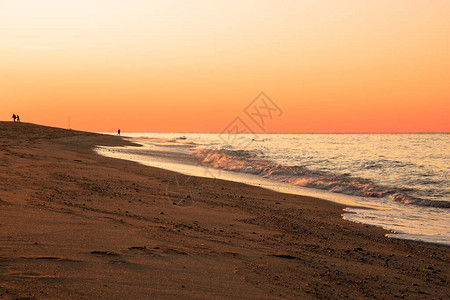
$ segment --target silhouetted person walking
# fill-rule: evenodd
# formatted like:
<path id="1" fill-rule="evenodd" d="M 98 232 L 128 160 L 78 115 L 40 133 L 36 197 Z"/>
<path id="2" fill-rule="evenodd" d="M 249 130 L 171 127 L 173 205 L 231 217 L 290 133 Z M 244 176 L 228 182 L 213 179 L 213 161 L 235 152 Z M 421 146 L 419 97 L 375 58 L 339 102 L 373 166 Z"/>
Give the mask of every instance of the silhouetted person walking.
<path id="1" fill-rule="evenodd" d="M 14 113 L 12 116 L 13 122 L 16 122 L 16 116 Z"/>
<path id="2" fill-rule="evenodd" d="M 17 118 L 17 122 L 20 122 L 20 118 L 18 114 L 16 117 Z"/>
<path id="3" fill-rule="evenodd" d="M 117 135 L 118 135 L 119 137 L 121 132 L 119 128 L 118 131 Z"/>

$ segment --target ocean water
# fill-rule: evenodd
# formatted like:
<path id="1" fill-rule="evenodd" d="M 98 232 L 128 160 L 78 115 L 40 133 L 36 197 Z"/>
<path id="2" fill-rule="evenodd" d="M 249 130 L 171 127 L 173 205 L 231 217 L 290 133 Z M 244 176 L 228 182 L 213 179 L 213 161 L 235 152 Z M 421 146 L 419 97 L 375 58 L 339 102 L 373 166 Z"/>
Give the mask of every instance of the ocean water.
<path id="1" fill-rule="evenodd" d="M 285 192 L 309 195 L 347 204 L 343 217 L 348 220 L 382 227 L 392 231 L 389 237 L 409 239 L 441 244 L 450 245 L 450 134 L 239 134 L 150 133 L 130 133 L 125 135 L 144 147 L 104 147 L 96 150 L 103 155 L 131 160 L 196 176 L 214 177 L 243 182 Z"/>

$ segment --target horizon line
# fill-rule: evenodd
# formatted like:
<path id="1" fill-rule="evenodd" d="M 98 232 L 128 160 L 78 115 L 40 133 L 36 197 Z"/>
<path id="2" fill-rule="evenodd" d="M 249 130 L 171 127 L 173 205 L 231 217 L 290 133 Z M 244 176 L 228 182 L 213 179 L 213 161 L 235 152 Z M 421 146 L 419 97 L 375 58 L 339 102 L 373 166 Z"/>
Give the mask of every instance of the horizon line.
<path id="1" fill-rule="evenodd" d="M 256 134 L 254 135 L 261 134 L 449 134 L 450 132 L 251 132 L 247 133 L 244 132 L 240 133 L 234 133 L 237 134 Z M 192 133 L 203 134 L 223 134 L 228 132 L 199 132 L 191 131 L 187 132 L 179 131 L 123 131 L 121 128 L 121 133 L 167 133 L 171 134 L 174 133 L 183 133 L 188 134 Z M 100 133 L 114 133 L 117 131 L 94 131 Z"/>
<path id="2" fill-rule="evenodd" d="M 250 132 L 234 133 L 237 134 L 293 134 L 449 134 L 450 131 L 418 131 L 409 131 L 385 132 L 387 131 L 379 132 L 333 132 L 328 132 Z M 202 134 L 222 134 L 227 132 L 221 131 L 213 131 L 209 132 L 205 131 L 125 131 L 121 129 L 121 134 L 128 133 L 166 133 L 170 134 L 175 133 L 187 134 L 191 133 Z M 68 128 L 53 126 L 28 122 L 21 122 L 21 124 L 30 124 L 40 126 L 52 127 L 57 128 L 68 130 L 84 131 L 88 132 L 97 133 L 116 133 L 116 130 L 112 131 L 108 131 L 84 130 L 80 129 Z M 0 122 L 11 123 L 15 122 L 2 120 Z"/>

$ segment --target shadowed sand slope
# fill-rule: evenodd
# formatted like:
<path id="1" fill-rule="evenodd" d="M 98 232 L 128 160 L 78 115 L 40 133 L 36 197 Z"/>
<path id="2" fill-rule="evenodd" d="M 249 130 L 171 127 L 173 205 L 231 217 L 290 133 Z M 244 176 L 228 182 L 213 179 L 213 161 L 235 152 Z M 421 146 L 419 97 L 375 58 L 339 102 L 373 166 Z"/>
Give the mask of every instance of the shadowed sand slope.
<path id="1" fill-rule="evenodd" d="M 449 294 L 449 247 L 386 239 L 384 230 L 341 220 L 342 206 L 315 198 L 283 194 L 241 184 L 204 178 L 189 178 L 197 188 L 194 196 L 181 185 L 174 195 L 166 197 L 171 181 L 184 182 L 186 177 L 172 172 L 99 156 L 92 151 L 95 145 L 132 145 L 119 137 L 67 130 L 22 123 L 0 122 L 0 297 L 9 298 L 168 298 L 320 298 L 427 298 L 446 299 Z"/>

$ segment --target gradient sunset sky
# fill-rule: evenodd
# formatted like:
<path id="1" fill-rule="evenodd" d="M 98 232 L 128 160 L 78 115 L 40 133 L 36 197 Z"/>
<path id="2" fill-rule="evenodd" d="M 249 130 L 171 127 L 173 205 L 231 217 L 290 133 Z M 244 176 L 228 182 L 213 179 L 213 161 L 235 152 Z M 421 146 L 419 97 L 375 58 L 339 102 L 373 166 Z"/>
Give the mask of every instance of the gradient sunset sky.
<path id="1" fill-rule="evenodd" d="M 72 129 L 95 131 L 121 131 L 220 132 L 263 90 L 283 111 L 283 116 L 267 123 L 267 132 L 450 132 L 450 1 L 349 1 L 345 0 L 301 1 L 240 1 L 58 0 L 0 0 L 0 120 L 10 120 L 12 113 L 20 114 L 22 121 L 66 128 L 70 116 Z"/>

